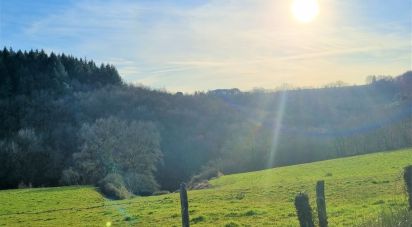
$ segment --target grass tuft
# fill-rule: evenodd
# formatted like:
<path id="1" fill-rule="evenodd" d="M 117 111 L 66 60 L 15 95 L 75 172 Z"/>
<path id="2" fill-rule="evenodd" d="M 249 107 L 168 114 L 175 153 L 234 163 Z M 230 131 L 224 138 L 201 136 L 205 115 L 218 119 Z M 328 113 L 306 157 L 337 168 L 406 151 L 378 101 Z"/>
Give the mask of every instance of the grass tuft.
<path id="1" fill-rule="evenodd" d="M 224 225 L 226 227 L 239 227 L 240 225 L 240 224 L 233 222 L 231 222 Z"/>
<path id="2" fill-rule="evenodd" d="M 206 218 L 203 216 L 198 216 L 196 217 L 191 219 L 191 222 L 195 223 L 194 224 L 205 221 Z"/>

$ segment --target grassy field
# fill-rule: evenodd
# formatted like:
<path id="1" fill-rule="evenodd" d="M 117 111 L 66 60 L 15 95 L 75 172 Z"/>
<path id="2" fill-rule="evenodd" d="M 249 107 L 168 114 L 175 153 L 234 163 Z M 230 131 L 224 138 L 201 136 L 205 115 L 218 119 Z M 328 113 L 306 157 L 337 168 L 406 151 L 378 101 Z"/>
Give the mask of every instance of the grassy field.
<path id="1" fill-rule="evenodd" d="M 325 179 L 326 200 L 330 226 L 354 226 L 376 217 L 385 208 L 399 208 L 406 207 L 406 200 L 401 173 L 403 167 L 412 163 L 412 149 L 398 151 L 372 154 L 272 169 L 262 171 L 224 176 L 211 181 L 212 189 L 188 192 L 192 226 L 298 226 L 293 201 L 296 192 L 305 191 L 309 194 L 313 208 L 315 208 L 314 194 L 316 180 Z M 112 201 L 105 199 L 92 187 L 62 187 L 58 188 L 25 189 L 0 191 L 0 226 L 180 226 L 180 210 L 179 195 L 175 193 L 161 196 L 141 197 L 119 201 Z"/>

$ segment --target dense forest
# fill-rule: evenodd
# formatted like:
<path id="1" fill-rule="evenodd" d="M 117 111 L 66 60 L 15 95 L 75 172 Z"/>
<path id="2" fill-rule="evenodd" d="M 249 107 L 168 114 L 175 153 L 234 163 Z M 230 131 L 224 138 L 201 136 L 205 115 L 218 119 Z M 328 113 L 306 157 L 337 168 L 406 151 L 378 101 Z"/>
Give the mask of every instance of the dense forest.
<path id="1" fill-rule="evenodd" d="M 147 195 L 161 189 L 174 190 L 181 181 L 189 181 L 192 177 L 207 176 L 219 171 L 225 174 L 256 170 L 272 167 L 394 149 L 412 146 L 412 71 L 396 77 L 370 76 L 366 85 L 354 86 L 330 86 L 318 89 L 290 89 L 241 91 L 237 89 L 223 89 L 191 94 L 173 93 L 128 84 L 123 81 L 114 66 L 103 64 L 99 66 L 92 61 L 61 54 L 47 54 L 43 51 L 15 51 L 4 48 L 0 54 L 0 189 L 30 186 L 36 187 L 81 184 L 95 184 L 111 197 L 125 197 L 129 193 Z"/>

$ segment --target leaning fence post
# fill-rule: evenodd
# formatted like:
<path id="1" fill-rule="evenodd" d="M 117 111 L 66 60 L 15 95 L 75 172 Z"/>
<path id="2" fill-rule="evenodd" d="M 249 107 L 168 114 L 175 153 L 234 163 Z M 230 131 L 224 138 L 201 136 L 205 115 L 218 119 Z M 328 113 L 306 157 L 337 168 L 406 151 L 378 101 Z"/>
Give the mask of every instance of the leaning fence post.
<path id="1" fill-rule="evenodd" d="M 186 188 L 186 184 L 184 183 L 183 182 L 180 186 L 180 195 L 181 207 L 182 223 L 182 227 L 189 227 L 189 215 L 188 204 L 188 200 Z"/>
<path id="2" fill-rule="evenodd" d="M 327 219 L 326 204 L 324 189 L 324 181 L 322 180 L 318 181 L 317 180 L 316 189 L 316 196 L 317 210 L 319 222 L 319 226 L 322 227 L 327 227 L 328 225 Z"/>
<path id="3" fill-rule="evenodd" d="M 309 203 L 309 199 L 307 194 L 303 193 L 299 193 L 295 198 L 295 205 L 299 222 L 300 222 L 300 227 L 314 227 L 314 223 L 312 217 L 312 210 Z"/>
<path id="4" fill-rule="evenodd" d="M 412 210 L 412 165 L 411 165 L 404 167 L 404 173 L 403 175 L 405 183 L 408 196 L 409 206 L 409 210 Z"/>

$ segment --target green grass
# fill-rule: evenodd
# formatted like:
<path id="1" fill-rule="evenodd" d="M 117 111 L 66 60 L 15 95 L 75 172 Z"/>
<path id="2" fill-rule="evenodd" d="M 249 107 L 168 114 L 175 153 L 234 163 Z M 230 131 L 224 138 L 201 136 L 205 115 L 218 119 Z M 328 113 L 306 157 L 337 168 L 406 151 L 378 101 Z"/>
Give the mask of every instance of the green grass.
<path id="1" fill-rule="evenodd" d="M 312 206 L 315 209 L 314 195 L 316 180 L 325 179 L 326 200 L 330 226 L 354 226 L 376 218 L 385 209 L 402 209 L 407 207 L 401 172 L 403 167 L 412 163 L 412 149 L 398 151 L 372 154 L 272 169 L 224 176 L 211 181 L 212 189 L 188 192 L 191 222 L 192 226 L 298 226 L 293 201 L 295 194 L 303 190 L 309 194 Z M 180 205 L 178 193 L 148 197 L 140 197 L 119 201 L 112 201 L 105 199 L 91 187 L 62 187 L 58 188 L 25 189 L 0 191 L 0 226 L 105 226 L 109 223 L 113 226 L 180 226 Z"/>
<path id="2" fill-rule="evenodd" d="M 403 208 L 388 208 L 382 209 L 381 213 L 375 218 L 373 219 L 366 220 L 361 227 L 371 227 L 369 226 L 378 227 L 411 227 L 412 225 L 412 212 L 408 210 L 409 209 L 405 207 Z"/>

